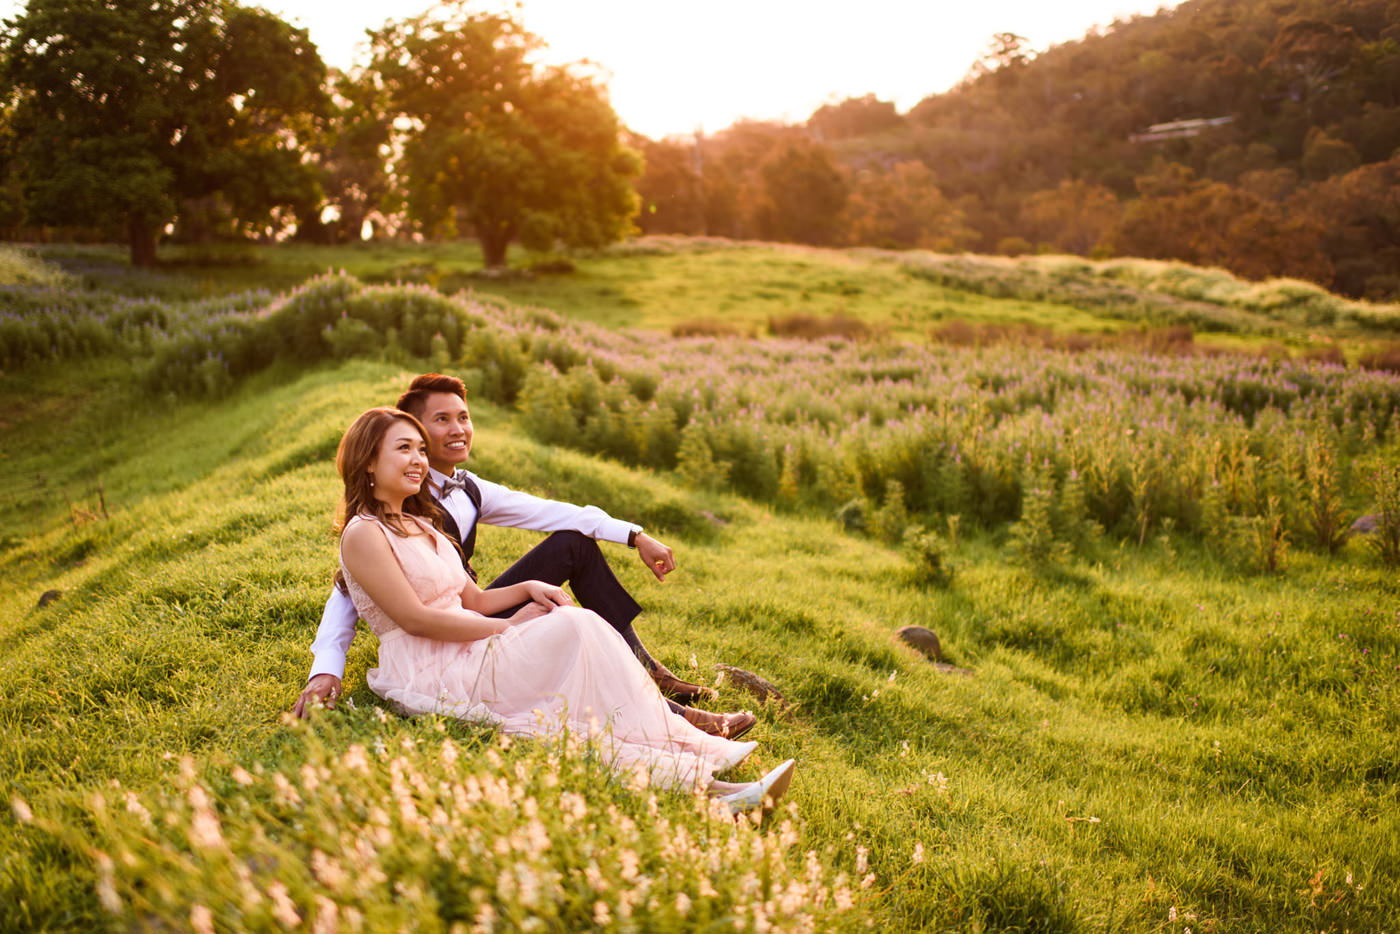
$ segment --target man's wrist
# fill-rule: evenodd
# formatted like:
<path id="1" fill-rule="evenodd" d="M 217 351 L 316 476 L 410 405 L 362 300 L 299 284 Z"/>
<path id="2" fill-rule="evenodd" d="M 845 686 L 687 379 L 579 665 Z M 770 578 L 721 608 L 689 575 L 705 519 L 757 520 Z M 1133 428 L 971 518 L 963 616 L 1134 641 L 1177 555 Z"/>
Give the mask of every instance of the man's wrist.
<path id="1" fill-rule="evenodd" d="M 637 548 L 637 539 L 642 533 L 642 529 L 634 528 L 629 531 L 627 542 L 627 546 L 630 548 Z"/>

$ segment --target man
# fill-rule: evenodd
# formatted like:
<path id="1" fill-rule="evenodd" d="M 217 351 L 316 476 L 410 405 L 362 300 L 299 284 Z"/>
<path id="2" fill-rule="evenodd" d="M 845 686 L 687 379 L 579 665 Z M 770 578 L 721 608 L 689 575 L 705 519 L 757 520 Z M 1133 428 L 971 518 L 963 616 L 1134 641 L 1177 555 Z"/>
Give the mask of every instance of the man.
<path id="1" fill-rule="evenodd" d="M 472 564 L 478 522 L 553 533 L 488 585 L 488 589 L 534 579 L 558 585 L 569 582 L 580 605 L 599 614 L 621 634 L 663 693 L 686 704 L 714 692 L 678 678 L 647 652 L 631 623 L 642 609 L 614 576 L 595 541 L 600 538 L 634 547 L 643 562 L 660 582 L 676 567 L 671 549 L 643 532 L 640 526 L 615 519 L 598 508 L 545 500 L 486 481 L 455 466 L 468 460 L 474 431 L 460 378 L 429 373 L 415 378 L 396 406 L 422 421 L 429 437 L 429 487 L 444 513 L 445 532 L 460 544 L 467 573 L 478 578 Z M 336 588 L 332 592 L 312 647 L 314 659 L 309 682 L 293 708 L 300 718 L 318 701 L 332 708 L 340 695 L 348 648 L 354 636 L 358 614 L 348 596 Z M 756 720 L 750 713 L 718 714 L 670 703 L 673 709 L 703 731 L 733 739 L 750 729 Z M 497 615 L 509 617 L 516 607 Z"/>

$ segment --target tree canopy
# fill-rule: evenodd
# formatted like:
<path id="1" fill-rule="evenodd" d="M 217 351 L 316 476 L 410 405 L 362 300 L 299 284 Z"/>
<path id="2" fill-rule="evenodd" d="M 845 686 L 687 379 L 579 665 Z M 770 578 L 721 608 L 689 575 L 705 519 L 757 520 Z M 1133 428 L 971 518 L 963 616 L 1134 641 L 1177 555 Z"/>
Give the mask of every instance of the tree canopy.
<path id="1" fill-rule="evenodd" d="M 639 156 L 623 144 L 621 127 L 601 86 L 577 68 L 537 66 L 530 59 L 541 43 L 507 15 L 469 11 L 465 2 L 449 2 L 422 15 L 389 24 L 374 34 L 371 70 L 386 92 L 390 125 L 399 127 L 400 155 L 394 166 L 410 219 L 428 234 L 449 235 L 468 230 L 480 241 L 487 266 L 503 266 L 510 242 L 517 240 L 531 248 L 603 245 L 627 233 L 638 204 L 631 180 L 642 171 Z"/>
<path id="2" fill-rule="evenodd" d="M 12 103 L 9 161 L 19 180 L 26 217 L 34 224 L 83 225 L 126 236 L 135 265 L 154 264 L 158 234 L 187 207 L 203 199 L 219 199 L 223 210 L 247 228 L 265 228 L 281 223 L 275 209 L 306 200 L 315 178 L 300 156 L 298 131 L 322 106 L 325 68 L 307 35 L 267 12 L 220 0 L 153 0 L 140 4 L 91 2 L 87 0 L 31 0 L 23 13 L 4 24 L 3 85 Z"/>

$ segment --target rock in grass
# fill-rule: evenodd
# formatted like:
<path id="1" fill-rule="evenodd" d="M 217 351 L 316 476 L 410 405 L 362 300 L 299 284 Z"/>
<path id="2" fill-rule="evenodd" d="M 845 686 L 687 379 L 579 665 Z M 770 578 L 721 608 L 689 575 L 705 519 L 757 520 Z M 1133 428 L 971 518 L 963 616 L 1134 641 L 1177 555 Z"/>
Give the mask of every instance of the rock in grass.
<path id="1" fill-rule="evenodd" d="M 56 589 L 51 589 L 46 591 L 39 597 L 37 606 L 42 608 L 59 599 L 63 596 L 63 591 Z"/>
<path id="2" fill-rule="evenodd" d="M 788 701 L 772 683 L 761 677 L 745 670 L 723 664 L 716 664 L 715 667 L 720 674 L 718 683 L 726 679 L 743 688 L 755 697 L 759 703 L 764 703 L 771 699 L 781 706 L 788 707 Z"/>
<path id="3" fill-rule="evenodd" d="M 935 633 L 925 627 L 917 626 L 905 626 L 898 630 L 899 637 L 926 656 L 936 670 L 942 673 L 970 676 L 974 673 L 970 670 L 944 662 L 939 640 Z"/>
<path id="4" fill-rule="evenodd" d="M 925 627 L 911 625 L 903 627 L 897 631 L 898 636 L 906 643 L 918 650 L 932 662 L 939 663 L 943 661 L 940 642 L 936 634 Z"/>
<path id="5" fill-rule="evenodd" d="M 1369 534 L 1375 532 L 1379 524 L 1381 518 L 1380 514 L 1368 514 L 1359 517 L 1350 525 L 1350 532 L 1357 534 Z"/>

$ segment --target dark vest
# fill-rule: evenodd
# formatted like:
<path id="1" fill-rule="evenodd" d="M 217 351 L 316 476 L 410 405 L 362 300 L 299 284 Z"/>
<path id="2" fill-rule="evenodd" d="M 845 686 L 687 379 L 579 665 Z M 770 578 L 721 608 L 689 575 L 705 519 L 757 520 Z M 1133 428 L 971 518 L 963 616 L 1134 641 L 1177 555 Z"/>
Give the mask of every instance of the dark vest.
<path id="1" fill-rule="evenodd" d="M 460 480 L 466 494 L 476 509 L 476 515 L 467 533 L 463 535 L 454 518 L 446 508 L 442 507 L 443 530 L 460 545 L 464 568 L 474 581 L 478 580 L 477 573 L 470 562 L 474 552 L 477 530 L 477 520 L 480 515 L 482 496 L 479 488 L 469 476 L 463 475 Z"/>

